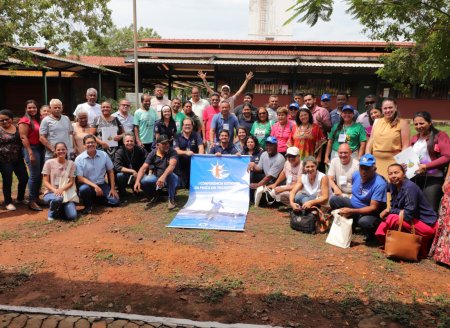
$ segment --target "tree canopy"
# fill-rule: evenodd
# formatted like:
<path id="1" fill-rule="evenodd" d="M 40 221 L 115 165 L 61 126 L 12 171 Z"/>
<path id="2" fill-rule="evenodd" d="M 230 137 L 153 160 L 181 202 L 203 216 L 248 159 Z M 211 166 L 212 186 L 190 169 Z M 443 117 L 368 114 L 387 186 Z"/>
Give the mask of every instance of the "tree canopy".
<path id="1" fill-rule="evenodd" d="M 113 26 L 105 33 L 95 39 L 85 42 L 85 44 L 72 50 L 73 53 L 79 55 L 91 55 L 114 56 L 119 56 L 122 49 L 133 48 L 133 25 L 129 26 L 120 28 Z M 149 38 L 160 38 L 159 34 L 151 28 L 146 28 L 140 27 L 137 32 L 138 36 L 138 39 Z"/>
<path id="2" fill-rule="evenodd" d="M 384 67 L 377 71 L 380 77 L 392 84 L 397 89 L 403 91 L 409 90 L 412 84 L 430 88 L 433 81 L 444 80 L 450 76 L 450 40 L 449 36 L 450 28 L 450 1 L 446 0 L 347 0 L 347 11 L 364 26 L 364 32 L 368 34 L 371 39 L 389 42 L 400 41 L 410 41 L 416 43 L 411 47 L 405 47 L 394 48 L 392 54 L 381 57 Z M 329 21 L 333 10 L 334 0 L 297 0 L 296 4 L 290 8 L 294 13 L 285 25 L 293 21 L 304 22 L 311 26 L 315 25 L 319 20 Z"/>
<path id="3" fill-rule="evenodd" d="M 109 0 L 19 0 L 0 0 L 0 44 L 8 44 L 24 46 L 32 46 L 40 44 L 54 52 L 68 46 L 73 49 L 87 41 L 97 38 L 99 34 L 105 33 L 112 23 L 111 18 L 111 11 L 107 6 Z M 4 47 L 2 56 L 6 55 Z"/>

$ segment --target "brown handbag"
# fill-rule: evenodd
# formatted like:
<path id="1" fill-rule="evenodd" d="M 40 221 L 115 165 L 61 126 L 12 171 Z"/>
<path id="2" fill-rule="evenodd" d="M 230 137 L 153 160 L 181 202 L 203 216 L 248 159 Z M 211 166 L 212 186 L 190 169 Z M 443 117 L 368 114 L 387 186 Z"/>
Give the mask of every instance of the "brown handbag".
<path id="1" fill-rule="evenodd" d="M 419 252 L 421 247 L 422 241 L 422 237 L 415 234 L 415 228 L 413 223 L 411 220 L 411 233 L 401 231 L 403 223 L 404 217 L 404 210 L 401 210 L 399 215 L 398 230 L 388 230 L 386 235 L 385 248 L 385 252 L 386 256 L 390 258 L 394 258 L 399 260 L 414 261 L 419 261 Z"/>

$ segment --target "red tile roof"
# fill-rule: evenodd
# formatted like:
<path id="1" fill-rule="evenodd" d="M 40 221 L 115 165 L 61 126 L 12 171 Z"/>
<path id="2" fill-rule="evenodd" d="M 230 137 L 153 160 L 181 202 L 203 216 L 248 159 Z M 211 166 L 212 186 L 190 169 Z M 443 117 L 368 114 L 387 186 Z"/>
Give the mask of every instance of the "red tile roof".
<path id="1" fill-rule="evenodd" d="M 125 59 L 123 57 L 103 56 L 68 56 L 68 58 L 74 59 L 82 62 L 94 65 L 109 67 L 131 67 L 129 63 L 125 63 Z"/>

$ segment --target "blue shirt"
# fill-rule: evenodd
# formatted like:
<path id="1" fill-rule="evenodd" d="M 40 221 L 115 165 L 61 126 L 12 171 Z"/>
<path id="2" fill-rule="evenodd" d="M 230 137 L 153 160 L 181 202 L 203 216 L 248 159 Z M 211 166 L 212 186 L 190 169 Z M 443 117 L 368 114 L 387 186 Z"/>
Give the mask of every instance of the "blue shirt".
<path id="1" fill-rule="evenodd" d="M 113 164 L 110 158 L 106 152 L 100 150 L 96 150 L 96 154 L 92 157 L 88 156 L 87 151 L 82 152 L 75 160 L 75 164 L 77 169 L 77 176 L 82 176 L 86 178 L 90 181 L 98 185 L 104 184 L 105 180 L 104 178 L 106 173 L 114 168 Z"/>
<path id="2" fill-rule="evenodd" d="M 353 174 L 352 179 L 352 191 L 351 204 L 352 208 L 361 208 L 369 206 L 371 201 L 374 200 L 380 203 L 386 203 L 387 184 L 383 177 L 375 173 L 375 177 L 371 180 L 365 183 L 362 183 L 361 178 L 359 171 L 358 171 Z"/>
<path id="3" fill-rule="evenodd" d="M 389 188 L 392 196 L 391 207 L 389 213 L 394 214 L 400 214 L 400 210 L 404 209 L 404 218 L 407 222 L 413 219 L 417 219 L 429 225 L 433 225 L 437 219 L 437 215 L 434 211 L 420 188 L 414 183 L 408 179 L 405 179 L 399 191 L 393 184 L 389 184 Z"/>
<path id="4" fill-rule="evenodd" d="M 209 153 L 212 154 L 220 153 L 224 155 L 233 155 L 238 153 L 238 151 L 234 145 L 229 143 L 227 148 L 223 148 L 220 144 L 216 144 L 210 149 Z"/>
<path id="5" fill-rule="evenodd" d="M 341 115 L 338 111 L 338 107 L 330 112 L 331 126 L 334 126 L 335 124 L 340 122 Z M 355 108 L 354 110 L 354 114 L 353 121 L 357 121 L 356 120 L 359 115 L 359 113 Z"/>
<path id="6" fill-rule="evenodd" d="M 211 124 L 211 129 L 215 129 L 215 137 L 214 141 L 217 142 L 219 139 L 220 132 L 224 129 L 229 131 L 229 142 L 232 143 L 234 139 L 235 130 L 237 130 L 239 126 L 238 118 L 234 115 L 230 114 L 227 119 L 224 119 L 221 113 L 219 113 L 214 115 Z M 228 129 L 226 129 L 227 125 L 228 123 Z"/>
<path id="7" fill-rule="evenodd" d="M 201 137 L 198 133 L 194 132 L 192 132 L 189 137 L 190 138 L 185 138 L 185 136 L 181 133 L 177 134 L 174 141 L 174 149 L 187 150 L 189 150 L 195 153 L 199 153 L 199 145 L 203 145 L 203 141 Z"/>

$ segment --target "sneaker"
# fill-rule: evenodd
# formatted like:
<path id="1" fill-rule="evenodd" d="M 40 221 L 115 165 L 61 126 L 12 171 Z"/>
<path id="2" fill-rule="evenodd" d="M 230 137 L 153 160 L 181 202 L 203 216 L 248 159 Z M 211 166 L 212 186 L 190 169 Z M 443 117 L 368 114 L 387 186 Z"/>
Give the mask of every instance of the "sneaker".
<path id="1" fill-rule="evenodd" d="M 29 203 L 29 201 L 25 199 L 21 200 L 16 200 L 16 203 L 19 204 L 28 205 Z"/>
<path id="2" fill-rule="evenodd" d="M 30 210 L 35 211 L 43 211 L 43 209 L 35 202 L 30 202 L 28 206 Z"/>
<path id="3" fill-rule="evenodd" d="M 6 204 L 6 209 L 10 211 L 12 211 L 16 210 L 16 207 L 11 203 L 7 205 Z"/>
<path id="4" fill-rule="evenodd" d="M 81 212 L 82 215 L 86 215 L 91 213 L 92 211 L 92 206 L 90 207 L 85 207 Z"/>
<path id="5" fill-rule="evenodd" d="M 54 218 L 50 217 L 48 217 L 47 220 L 50 221 L 54 221 Z"/>
<path id="6" fill-rule="evenodd" d="M 173 200 L 169 200 L 168 205 L 168 209 L 171 210 L 175 208 L 176 206 L 175 201 Z"/>

